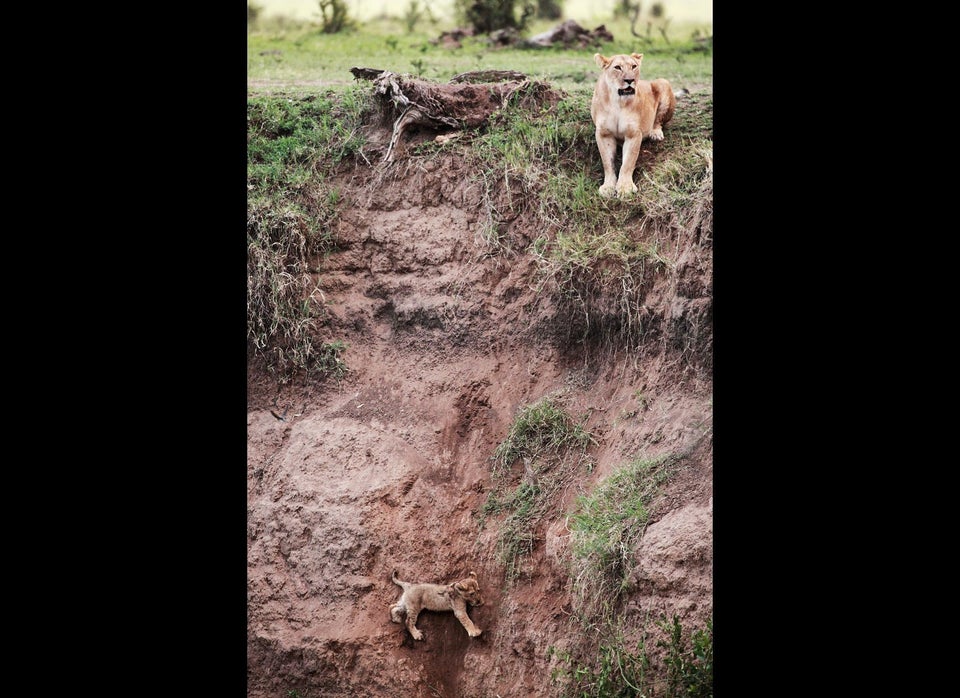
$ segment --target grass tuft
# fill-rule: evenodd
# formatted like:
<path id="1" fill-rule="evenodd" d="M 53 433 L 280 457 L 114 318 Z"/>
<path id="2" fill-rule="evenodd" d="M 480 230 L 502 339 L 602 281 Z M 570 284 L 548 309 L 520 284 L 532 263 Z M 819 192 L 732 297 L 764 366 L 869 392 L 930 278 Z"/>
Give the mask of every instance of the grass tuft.
<path id="1" fill-rule="evenodd" d="M 570 517 L 572 568 L 577 612 L 587 623 L 604 614 L 630 589 L 629 575 L 632 569 L 635 550 L 649 519 L 649 506 L 682 458 L 673 453 L 653 459 L 636 458 L 612 474 L 587 495 L 581 495 L 576 502 L 574 512 Z"/>
<path id="2" fill-rule="evenodd" d="M 498 445 L 493 457 L 496 474 L 505 474 L 518 459 L 525 458 L 533 460 L 552 454 L 558 454 L 569 448 L 585 449 L 591 444 L 592 438 L 580 423 L 575 422 L 562 406 L 557 396 L 547 396 L 532 404 L 522 407 L 515 418 L 505 440 Z"/>
<path id="3" fill-rule="evenodd" d="M 538 541 L 537 533 L 553 511 L 560 495 L 578 473 L 593 469 L 585 450 L 596 441 L 580 422 L 573 420 L 563 407 L 557 395 L 546 397 L 520 409 L 505 440 L 498 446 L 492 458 L 494 486 L 480 511 L 482 527 L 488 516 L 507 513 L 500 527 L 498 539 L 498 557 L 505 566 L 508 582 L 521 577 L 523 559 L 532 553 Z M 519 460 L 523 460 L 523 472 L 513 477 L 512 466 Z"/>

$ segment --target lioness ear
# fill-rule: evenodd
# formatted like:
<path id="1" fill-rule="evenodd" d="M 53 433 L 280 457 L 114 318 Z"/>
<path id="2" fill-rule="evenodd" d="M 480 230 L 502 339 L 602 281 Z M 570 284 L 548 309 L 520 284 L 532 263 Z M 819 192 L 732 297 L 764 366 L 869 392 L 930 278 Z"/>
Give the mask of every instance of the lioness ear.
<path id="1" fill-rule="evenodd" d="M 606 67 L 610 64 L 610 59 L 598 53 L 594 54 L 594 59 L 597 65 L 602 69 Z"/>
<path id="2" fill-rule="evenodd" d="M 632 53 L 631 56 L 632 57 L 638 61 L 642 61 L 643 57 L 643 53 Z"/>
<path id="3" fill-rule="evenodd" d="M 475 579 L 477 578 L 476 572 L 472 571 L 469 573 L 469 576 Z"/>

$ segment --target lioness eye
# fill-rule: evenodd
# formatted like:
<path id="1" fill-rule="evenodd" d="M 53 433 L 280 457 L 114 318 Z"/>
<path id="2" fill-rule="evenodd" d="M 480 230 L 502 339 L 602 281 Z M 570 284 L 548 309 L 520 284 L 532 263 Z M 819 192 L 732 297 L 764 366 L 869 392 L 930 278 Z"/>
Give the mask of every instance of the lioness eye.
<path id="1" fill-rule="evenodd" d="M 614 66 L 616 70 L 621 71 L 622 71 L 622 68 L 618 65 L 616 66 Z"/>

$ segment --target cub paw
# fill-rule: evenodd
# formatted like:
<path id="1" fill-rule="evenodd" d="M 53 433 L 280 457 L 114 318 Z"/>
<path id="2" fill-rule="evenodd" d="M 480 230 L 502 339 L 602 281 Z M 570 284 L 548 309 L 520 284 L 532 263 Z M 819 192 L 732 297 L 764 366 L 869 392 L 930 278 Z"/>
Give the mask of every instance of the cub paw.
<path id="1" fill-rule="evenodd" d="M 469 636 L 472 637 L 477 637 L 481 635 L 482 631 L 482 630 L 478 629 L 474 631 L 468 631 Z"/>
<path id="2" fill-rule="evenodd" d="M 411 633 L 414 640 L 421 641 L 424 639 L 423 633 L 419 631 L 418 631 L 414 633 Z"/>

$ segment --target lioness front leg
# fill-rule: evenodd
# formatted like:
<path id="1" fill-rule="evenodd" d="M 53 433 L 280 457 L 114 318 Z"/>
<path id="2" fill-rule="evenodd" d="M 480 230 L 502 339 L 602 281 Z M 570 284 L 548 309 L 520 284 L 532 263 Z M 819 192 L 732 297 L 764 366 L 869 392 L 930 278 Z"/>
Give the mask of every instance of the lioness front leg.
<path id="1" fill-rule="evenodd" d="M 601 131 L 597 128 L 596 135 L 596 139 L 602 162 L 604 173 L 604 181 L 598 190 L 601 196 L 609 198 L 614 196 L 616 192 L 617 177 L 614 163 L 617 147 L 617 141 L 615 137 L 602 135 Z"/>
<path id="2" fill-rule="evenodd" d="M 639 134 L 632 138 L 625 139 L 623 147 L 623 159 L 618 179 L 616 185 L 616 192 L 619 197 L 629 196 L 637 192 L 638 188 L 633 181 L 633 176 L 640 150 L 640 145 L 643 137 Z"/>
<path id="3" fill-rule="evenodd" d="M 470 618 L 465 610 L 458 609 L 454 609 L 454 614 L 467 631 L 470 637 L 478 637 L 483 631 L 477 628 Z"/>

